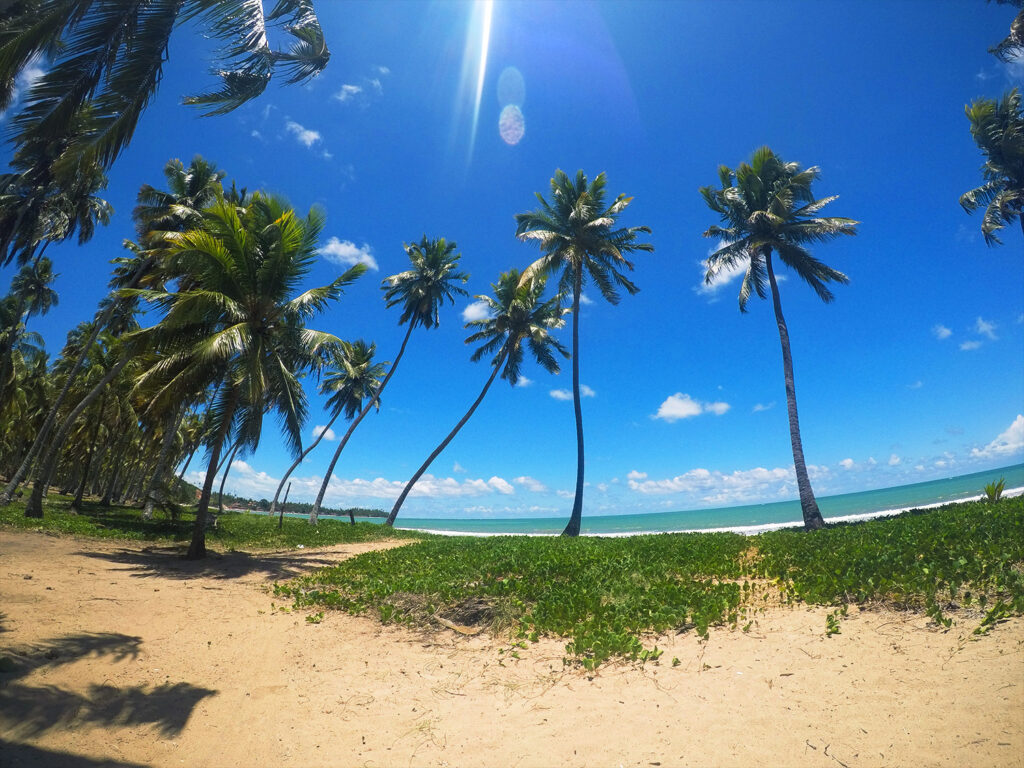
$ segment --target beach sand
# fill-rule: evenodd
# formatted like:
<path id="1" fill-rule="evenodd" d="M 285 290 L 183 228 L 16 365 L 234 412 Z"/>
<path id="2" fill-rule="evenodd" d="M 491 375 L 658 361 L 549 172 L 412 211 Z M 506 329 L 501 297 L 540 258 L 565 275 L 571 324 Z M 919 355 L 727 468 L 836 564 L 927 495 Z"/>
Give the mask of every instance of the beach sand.
<path id="1" fill-rule="evenodd" d="M 592 674 L 562 663 L 564 641 L 545 640 L 509 656 L 508 645 L 482 635 L 466 637 L 448 630 L 427 633 L 381 625 L 372 619 L 330 611 L 318 625 L 307 621 L 308 612 L 283 611 L 268 589 L 271 583 L 382 545 L 354 545 L 266 554 L 222 554 L 200 563 L 185 563 L 172 549 L 2 530 L 0 540 L 0 683 L 0 765 L 7 766 L 704 766 L 1024 766 L 1024 619 L 1004 621 L 979 640 L 970 635 L 977 622 L 939 629 L 917 614 L 851 609 L 837 636 L 825 637 L 826 608 L 775 607 L 758 616 L 749 632 L 714 627 L 707 643 L 689 633 L 657 639 L 665 652 L 659 664 L 607 666 Z"/>

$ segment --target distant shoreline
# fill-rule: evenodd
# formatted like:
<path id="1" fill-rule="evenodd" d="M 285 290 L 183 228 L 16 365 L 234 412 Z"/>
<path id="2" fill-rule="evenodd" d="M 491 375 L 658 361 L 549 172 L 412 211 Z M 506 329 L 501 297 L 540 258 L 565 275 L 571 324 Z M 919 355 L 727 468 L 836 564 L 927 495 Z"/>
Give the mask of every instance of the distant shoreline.
<path id="1" fill-rule="evenodd" d="M 598 532 L 581 532 L 580 536 L 612 538 L 663 534 L 668 533 L 712 533 L 727 532 L 745 535 L 757 535 L 765 532 L 803 526 L 801 519 L 792 521 L 755 525 L 706 528 L 689 528 L 674 530 L 657 530 Z M 932 509 L 951 504 L 982 500 L 985 494 L 976 494 L 961 498 L 905 507 L 880 510 L 872 512 L 824 518 L 826 523 L 856 522 L 897 515 L 917 509 Z M 469 536 L 473 537 L 514 536 L 549 537 L 561 535 L 556 533 L 535 533 L 462 531 L 394 526 L 398 529 L 444 536 Z M 1010 498 L 1024 495 L 1024 486 L 1004 490 L 1002 497 Z"/>

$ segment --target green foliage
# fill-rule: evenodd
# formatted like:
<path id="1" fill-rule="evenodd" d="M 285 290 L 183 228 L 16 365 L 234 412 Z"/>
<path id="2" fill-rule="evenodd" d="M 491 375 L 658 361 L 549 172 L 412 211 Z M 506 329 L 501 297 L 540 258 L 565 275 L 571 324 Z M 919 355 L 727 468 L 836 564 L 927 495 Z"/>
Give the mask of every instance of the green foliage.
<path id="1" fill-rule="evenodd" d="M 194 521 L 193 509 L 176 521 L 160 517 L 144 521 L 138 508 L 117 506 L 104 507 L 94 502 L 85 502 L 78 515 L 69 513 L 70 497 L 51 494 L 44 504 L 44 519 L 25 518 L 23 505 L 16 503 L 0 507 L 0 529 L 5 526 L 92 537 L 148 541 L 187 541 L 191 538 Z M 336 544 L 393 539 L 418 539 L 425 535 L 385 528 L 379 524 L 359 523 L 353 526 L 347 521 L 322 520 L 315 527 L 302 520 L 285 518 L 283 529 L 277 530 L 278 520 L 264 515 L 224 514 L 218 518 L 218 526 L 207 531 L 207 540 L 223 549 L 319 547 Z"/>
<path id="2" fill-rule="evenodd" d="M 670 534 L 617 538 L 435 538 L 405 547 L 365 555 L 274 588 L 278 595 L 293 598 L 298 606 L 322 606 L 358 613 L 372 610 L 384 621 L 423 625 L 435 617 L 458 623 L 495 624 L 498 614 L 507 617 L 516 637 L 535 642 L 541 636 L 566 637 L 567 661 L 592 669 L 614 657 L 638 662 L 657 659 L 661 650 L 644 645 L 646 636 L 689 629 L 706 638 L 711 626 L 737 625 L 764 592 L 750 577 L 779 585 L 787 599 L 837 607 L 826 617 L 826 635 L 837 634 L 849 603 L 922 610 L 944 626 L 952 624 L 951 611 L 985 611 L 979 634 L 1009 615 L 1024 614 L 1024 500 L 1016 498 L 993 503 L 970 502 L 855 524 L 836 525 L 815 533 L 787 530 L 747 537 L 731 534 Z"/>
<path id="3" fill-rule="evenodd" d="M 985 489 L 986 498 L 990 502 L 1000 501 L 1005 485 L 1005 478 L 1001 477 L 998 481 L 986 484 Z"/>

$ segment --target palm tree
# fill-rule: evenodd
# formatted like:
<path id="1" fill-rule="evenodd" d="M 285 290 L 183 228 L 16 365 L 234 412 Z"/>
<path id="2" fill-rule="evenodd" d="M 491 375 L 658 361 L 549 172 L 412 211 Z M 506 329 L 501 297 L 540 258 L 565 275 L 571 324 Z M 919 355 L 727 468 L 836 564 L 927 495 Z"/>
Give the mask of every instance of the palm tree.
<path id="1" fill-rule="evenodd" d="M 1015 88 L 1005 94 L 1002 102 L 992 99 L 978 99 L 965 109 L 973 138 L 986 159 L 981 170 L 986 183 L 960 196 L 960 204 L 969 214 L 985 205 L 981 229 L 987 244 L 991 246 L 1002 243 L 996 232 L 1019 218 L 1024 233 L 1024 114 L 1020 92 Z"/>
<path id="2" fill-rule="evenodd" d="M 327 407 L 333 415 L 309 447 L 305 449 L 289 468 L 279 483 L 269 510 L 269 516 L 273 517 L 282 488 L 292 473 L 312 450 L 322 441 L 337 419 L 344 413 L 349 421 L 361 410 L 363 399 L 371 396 L 378 388 L 388 363 L 374 363 L 373 358 L 377 345 L 360 340 L 353 342 L 342 341 L 340 345 L 329 352 L 329 360 L 320 389 L 321 394 L 328 395 Z M 311 522 L 316 523 L 316 518 L 311 516 Z M 379 399 L 374 402 L 379 409 Z M 351 518 L 354 525 L 354 514 Z"/>
<path id="3" fill-rule="evenodd" d="M 126 241 L 126 246 L 135 255 L 128 259 L 115 259 L 116 267 L 110 285 L 112 289 L 134 288 L 141 283 L 152 285 L 170 276 L 165 270 L 154 270 L 166 254 L 164 238 L 171 231 L 179 231 L 200 221 L 199 210 L 212 204 L 223 196 L 220 180 L 223 174 L 197 155 L 184 173 L 180 169 L 180 161 L 172 160 L 164 168 L 172 191 L 161 195 L 146 184 L 141 188 L 135 213 L 142 246 Z M 29 473 L 37 456 L 48 439 L 58 414 L 97 335 L 104 329 L 115 331 L 114 321 L 133 323 L 134 297 L 119 297 L 103 301 L 91 327 L 92 337 L 82 345 L 75 363 L 68 370 L 62 387 L 23 461 L 0 494 L 0 504 L 9 503 L 17 487 Z M 155 231 L 150 229 L 149 222 L 158 222 L 163 229 Z"/>
<path id="4" fill-rule="evenodd" d="M 1024 0 L 996 0 L 997 4 L 1008 4 L 1021 9 L 1017 15 L 1011 23 L 1008 36 L 1001 41 L 994 47 L 988 50 L 1002 61 L 1008 63 L 1016 61 L 1019 57 L 1024 56 Z"/>
<path id="5" fill-rule="evenodd" d="M 350 425 L 333 456 L 310 514 L 310 521 L 315 523 L 336 464 L 350 437 L 371 408 L 377 406 L 381 394 L 393 375 L 403 355 L 414 327 L 435 328 L 439 325 L 439 309 L 446 302 L 454 302 L 455 295 L 469 295 L 461 286 L 468 281 L 469 275 L 457 270 L 461 254 L 455 253 L 456 243 L 442 238 L 430 240 L 424 235 L 419 243 L 402 245 L 412 265 L 411 269 L 389 277 L 382 282 L 387 309 L 397 305 L 403 309 L 398 324 L 409 324 L 399 351 L 382 382 Z"/>
<path id="6" fill-rule="evenodd" d="M 541 366 L 552 374 L 560 371 L 553 349 L 568 359 L 569 351 L 549 333 L 564 325 L 563 315 L 569 311 L 561 307 L 562 293 L 545 302 L 540 301 L 547 280 L 541 275 L 522 283 L 517 269 L 500 275 L 498 283 L 492 285 L 496 297 L 475 296 L 488 305 L 489 317 L 467 323 L 466 327 L 478 329 L 465 340 L 467 344 L 483 342 L 470 358 L 475 362 L 494 352 L 492 371 L 479 395 L 463 417 L 420 467 L 405 486 L 384 524 L 393 525 L 399 511 L 415 484 L 468 421 L 484 398 L 498 373 L 513 386 L 517 384 L 526 346 Z"/>
<path id="7" fill-rule="evenodd" d="M 283 71 L 287 83 L 305 82 L 324 69 L 330 56 L 311 0 L 279 0 L 268 14 L 261 2 L 230 0 L 146 0 L 138 3 L 119 0 L 42 0 L 14 4 L 0 23 L 0 110 L 6 109 L 13 100 L 16 77 L 40 55 L 46 55 L 52 66 L 25 93 L 21 108 L 12 120 L 15 144 L 19 149 L 37 141 L 67 140 L 67 150 L 54 160 L 54 166 L 77 165 L 83 158 L 95 160 L 107 169 L 130 141 L 141 114 L 156 93 L 172 32 L 177 25 L 198 21 L 206 35 L 224 43 L 219 68 L 221 88 L 184 99 L 186 103 L 205 107 L 207 115 L 227 113 L 262 93 L 277 68 Z M 295 40 L 288 51 L 272 50 L 268 38 L 268 27 L 279 26 Z"/>
<path id="8" fill-rule="evenodd" d="M 783 314 L 772 258 L 774 252 L 828 304 L 834 298 L 826 283 L 848 283 L 847 276 L 816 260 L 806 249 L 807 245 L 829 240 L 840 235 L 855 235 L 857 222 L 847 218 L 824 218 L 814 215 L 837 196 L 815 200 L 810 185 L 821 173 L 816 166 L 802 171 L 798 162 L 785 163 L 766 146 L 754 152 L 750 165 L 743 163 L 734 171 L 725 166 L 718 168 L 722 188 L 702 187 L 700 192 L 708 206 L 719 215 L 726 226 L 711 225 L 703 235 L 721 239 L 722 246 L 708 257 L 705 281 L 710 284 L 721 271 L 743 264 L 747 267 L 739 294 L 739 309 L 744 313 L 752 291 L 762 298 L 767 298 L 766 285 L 770 290 L 781 343 L 790 433 L 794 464 L 805 528 L 809 530 L 821 528 L 824 524 L 813 494 L 805 463 L 800 433 L 788 329 Z"/>
<path id="9" fill-rule="evenodd" d="M 302 372 L 318 368 L 325 350 L 341 341 L 334 336 L 307 328 L 305 323 L 339 297 L 344 287 L 365 272 L 365 265 L 354 266 L 331 283 L 293 296 L 314 261 L 322 217 L 315 209 L 303 220 L 280 199 L 256 193 L 243 208 L 221 201 L 208 210 L 202 228 L 168 235 L 176 268 L 189 276 L 189 289 L 172 292 L 167 289 L 134 289 L 133 293 L 167 312 L 159 324 L 128 336 L 129 341 L 156 350 L 162 359 L 138 380 L 141 387 L 155 386 L 155 401 L 170 400 L 222 381 L 210 411 L 211 427 L 207 440 L 209 460 L 188 555 L 192 559 L 205 557 L 205 529 L 212 487 L 225 444 L 257 439 L 264 414 L 273 411 L 279 415 L 287 446 L 298 454 L 307 402 L 299 378 Z"/>
<path id="10" fill-rule="evenodd" d="M 539 275 L 560 272 L 559 292 L 572 291 L 572 375 L 577 445 L 577 475 L 573 509 L 563 535 L 578 536 L 581 524 L 584 478 L 584 446 L 579 379 L 579 308 L 583 285 L 589 276 L 607 302 L 618 304 L 619 296 L 616 285 L 633 295 L 639 290 L 623 273 L 623 269 L 633 270 L 633 265 L 623 254 L 639 251 L 653 251 L 653 245 L 636 242 L 639 233 L 651 233 L 646 226 L 617 228 L 617 218 L 633 199 L 620 194 L 610 206 L 605 206 L 605 173 L 600 173 L 591 184 L 581 170 L 573 181 L 560 169 L 551 180 L 551 201 L 536 193 L 541 207 L 534 211 L 516 215 L 517 235 L 521 240 L 537 240 L 543 255 L 524 271 L 521 280 L 526 282 Z"/>

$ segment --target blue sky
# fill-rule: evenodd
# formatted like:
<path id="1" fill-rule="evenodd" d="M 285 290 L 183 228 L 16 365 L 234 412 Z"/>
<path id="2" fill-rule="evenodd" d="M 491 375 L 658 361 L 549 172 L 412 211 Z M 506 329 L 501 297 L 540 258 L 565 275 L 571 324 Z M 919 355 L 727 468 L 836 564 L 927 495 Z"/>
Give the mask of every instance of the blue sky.
<path id="1" fill-rule="evenodd" d="M 613 308 L 591 290 L 580 317 L 588 483 L 583 514 L 636 513 L 795 498 L 778 337 L 768 302 L 753 301 L 746 316 L 737 309 L 738 281 L 705 288 L 701 262 L 715 244 L 700 235 L 715 220 L 697 190 L 716 182 L 719 163 L 735 167 L 765 143 L 786 159 L 821 167 L 817 196 L 840 195 L 825 211 L 861 221 L 857 237 L 818 246 L 814 254 L 852 279 L 827 306 L 794 278 L 780 285 L 792 341 L 805 452 L 819 496 L 896 485 L 1018 463 L 1024 453 L 1024 245 L 1019 229 L 1009 228 L 999 249 L 984 246 L 979 217 L 963 213 L 958 195 L 980 183 L 980 158 L 962 109 L 973 98 L 997 96 L 1024 79 L 1024 64 L 1002 65 L 985 50 L 1006 35 L 1014 10 L 980 2 L 766 2 L 493 3 L 485 44 L 486 3 L 316 3 L 333 57 L 323 75 L 304 87 L 272 85 L 260 99 L 225 117 L 203 118 L 179 101 L 209 85 L 210 46 L 187 27 L 173 39 L 161 89 L 109 179 L 115 218 L 88 245 L 52 247 L 61 306 L 32 324 L 56 353 L 70 327 L 92 314 L 124 238 L 134 236 L 130 214 L 140 184 L 162 186 L 165 161 L 202 154 L 244 187 L 283 193 L 300 212 L 319 204 L 328 214 L 321 255 L 308 284 L 325 284 L 357 259 L 371 269 L 315 326 L 346 338 L 373 339 L 383 360 L 394 359 L 404 330 L 381 300 L 380 280 L 406 267 L 402 243 L 440 235 L 458 243 L 471 294 L 486 293 L 501 271 L 527 266 L 538 252 L 515 238 L 514 214 L 532 209 L 556 169 L 607 174 L 609 192 L 634 197 L 622 223 L 652 227 L 653 254 L 638 254 L 633 278 L 642 290 Z M 526 367 L 527 386 L 499 383 L 404 506 L 403 516 L 567 516 L 575 477 L 574 429 L 568 363 L 559 377 Z M 417 330 L 377 413 L 364 420 L 342 457 L 325 503 L 389 508 L 404 483 L 472 402 L 489 371 L 470 362 L 463 324 L 472 298 L 444 310 L 438 330 Z M 237 461 L 226 486 L 235 493 L 269 498 L 290 460 L 270 429 L 258 453 Z M 312 500 L 336 443 L 325 441 L 295 473 L 291 499 Z M 306 435 L 328 420 L 310 384 L 311 418 Z"/>

